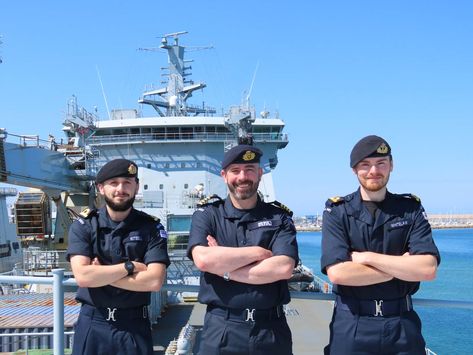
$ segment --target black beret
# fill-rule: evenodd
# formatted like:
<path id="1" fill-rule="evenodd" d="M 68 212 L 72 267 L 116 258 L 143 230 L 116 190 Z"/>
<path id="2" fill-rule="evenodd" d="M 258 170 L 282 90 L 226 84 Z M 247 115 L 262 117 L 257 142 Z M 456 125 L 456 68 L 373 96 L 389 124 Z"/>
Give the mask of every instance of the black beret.
<path id="1" fill-rule="evenodd" d="M 222 164 L 222 169 L 226 169 L 230 164 L 245 163 L 259 163 L 260 158 L 264 153 L 259 149 L 254 146 L 250 145 L 237 145 L 226 152 L 223 159 Z"/>
<path id="2" fill-rule="evenodd" d="M 363 138 L 356 143 L 351 152 L 350 157 L 350 166 L 353 168 L 362 160 L 369 157 L 376 157 L 391 156 L 391 149 L 388 143 L 382 138 L 378 136 L 374 135 L 370 135 Z"/>
<path id="3" fill-rule="evenodd" d="M 97 174 L 96 179 L 96 183 L 100 184 L 104 182 L 109 179 L 117 177 L 133 177 L 137 178 L 138 169 L 137 165 L 133 162 L 129 160 L 125 159 L 116 159 L 106 163 L 100 170 Z"/>

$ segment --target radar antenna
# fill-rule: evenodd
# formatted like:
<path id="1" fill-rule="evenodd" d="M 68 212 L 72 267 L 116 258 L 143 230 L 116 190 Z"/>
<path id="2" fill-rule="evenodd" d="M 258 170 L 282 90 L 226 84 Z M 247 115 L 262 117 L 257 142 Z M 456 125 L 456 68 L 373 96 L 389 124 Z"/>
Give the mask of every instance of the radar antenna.
<path id="1" fill-rule="evenodd" d="M 144 92 L 138 103 L 150 105 L 163 117 L 168 116 L 185 116 L 203 114 L 210 115 L 216 113 L 215 109 L 203 106 L 193 106 L 188 104 L 187 101 L 192 95 L 194 91 L 205 88 L 206 84 L 202 82 L 196 83 L 189 78 L 191 74 L 192 66 L 188 64 L 193 61 L 184 59 L 184 52 L 213 48 L 213 46 L 197 47 L 187 47 L 179 44 L 179 36 L 189 33 L 186 31 L 182 31 L 162 35 L 161 40 L 161 44 L 158 48 L 154 47 L 148 48 L 140 48 L 137 50 L 148 51 L 156 51 L 161 48 L 168 52 L 168 66 L 160 69 L 164 71 L 162 75 L 168 79 L 162 83 L 168 86 L 157 89 L 151 89 Z M 174 38 L 173 42 L 168 42 L 168 38 Z M 165 110 L 166 112 L 160 111 Z"/>

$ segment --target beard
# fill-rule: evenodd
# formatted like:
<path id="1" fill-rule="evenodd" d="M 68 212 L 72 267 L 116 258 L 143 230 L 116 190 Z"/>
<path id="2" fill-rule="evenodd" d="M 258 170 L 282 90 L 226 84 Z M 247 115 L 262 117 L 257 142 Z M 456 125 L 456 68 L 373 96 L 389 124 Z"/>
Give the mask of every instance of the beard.
<path id="1" fill-rule="evenodd" d="M 375 192 L 379 191 L 386 187 L 388 183 L 389 179 L 389 174 L 387 176 L 381 175 L 374 176 L 381 179 L 374 181 L 370 179 L 358 177 L 359 182 L 361 185 L 366 191 Z"/>
<path id="2" fill-rule="evenodd" d="M 257 192 L 259 185 L 259 180 L 255 182 L 248 180 L 241 182 L 237 184 L 227 184 L 228 188 L 230 192 L 236 199 L 241 200 L 245 200 L 249 199 L 254 196 Z M 242 184 L 248 184 L 248 186 L 244 188 L 238 186 Z"/>
<path id="3" fill-rule="evenodd" d="M 104 194 L 104 198 L 107 205 L 111 210 L 118 212 L 122 212 L 126 211 L 132 207 L 135 199 L 135 196 L 133 196 L 127 200 L 117 203 L 112 200 L 105 195 Z"/>

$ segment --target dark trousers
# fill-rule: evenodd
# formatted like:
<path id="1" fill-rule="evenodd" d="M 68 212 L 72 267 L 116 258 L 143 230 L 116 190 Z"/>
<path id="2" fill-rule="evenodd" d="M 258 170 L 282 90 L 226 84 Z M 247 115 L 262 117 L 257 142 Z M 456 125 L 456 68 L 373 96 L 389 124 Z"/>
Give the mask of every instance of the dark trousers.
<path id="1" fill-rule="evenodd" d="M 425 342 L 421 334 L 421 322 L 416 312 L 412 310 L 403 313 L 399 315 L 387 317 L 379 317 L 364 315 L 354 314 L 349 310 L 337 306 L 334 310 L 333 317 L 330 326 L 330 344 L 324 348 L 324 354 L 339 355 L 425 355 Z"/>
<path id="2" fill-rule="evenodd" d="M 77 321 L 74 327 L 75 332 L 72 355 L 153 355 L 152 335 L 149 320 L 141 315 L 137 311 L 136 316 L 129 314 L 120 316 L 116 311 L 113 317 L 116 321 L 108 320 L 108 314 L 104 313 L 93 307 L 87 305 L 83 305 Z"/>
<path id="3" fill-rule="evenodd" d="M 206 312 L 198 355 L 292 355 L 292 335 L 283 313 L 279 318 L 251 321 L 247 321 L 217 314 Z"/>

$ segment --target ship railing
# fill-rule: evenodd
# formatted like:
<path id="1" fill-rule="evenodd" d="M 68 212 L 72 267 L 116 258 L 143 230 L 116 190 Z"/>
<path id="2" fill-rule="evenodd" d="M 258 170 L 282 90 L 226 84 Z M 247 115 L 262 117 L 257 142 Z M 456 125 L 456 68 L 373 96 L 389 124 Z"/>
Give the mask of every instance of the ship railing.
<path id="1" fill-rule="evenodd" d="M 64 269 L 68 272 L 71 272 L 70 263 L 66 261 L 66 250 L 51 250 L 29 249 L 23 249 L 23 261 L 20 267 L 24 272 L 25 274 L 29 275 L 42 274 L 47 275 L 51 274 L 53 269 Z"/>
<path id="2" fill-rule="evenodd" d="M 0 138 L 5 139 L 12 137 L 14 138 L 8 140 L 13 143 L 16 141 L 20 146 L 25 147 L 37 147 L 41 148 L 50 149 L 52 140 L 47 140 L 39 138 L 39 135 L 19 135 L 8 132 L 4 129 L 0 129 Z"/>
<path id="3" fill-rule="evenodd" d="M 63 355 L 65 350 L 64 313 L 64 287 L 77 286 L 77 281 L 73 278 L 65 279 L 64 269 L 53 269 L 51 277 L 14 276 L 0 275 L 0 284 L 4 283 L 9 284 L 45 284 L 52 285 L 53 291 L 53 355 Z M 413 299 L 414 305 L 419 306 L 440 307 L 464 309 L 473 310 L 473 301 L 458 301 L 427 299 Z M 335 298 L 335 294 L 327 293 L 291 291 L 291 298 L 296 299 L 305 299 L 327 301 L 333 301 Z M 199 285 L 194 285 L 172 284 L 168 283 L 163 286 L 162 291 L 181 292 L 199 292 Z M 24 334 L 14 333 L 15 334 L 0 334 L 0 337 L 9 336 L 21 336 Z M 428 354 L 436 354 L 429 350 Z"/>
<path id="4" fill-rule="evenodd" d="M 178 133 L 157 133 L 135 134 L 126 134 L 112 135 L 94 136 L 87 138 L 86 142 L 88 145 L 107 144 L 117 144 L 117 142 L 126 143 L 130 143 L 134 142 L 138 143 L 160 141 L 198 141 L 202 142 L 207 141 L 226 141 L 234 139 L 234 135 L 230 133 L 209 133 L 187 132 L 182 132 Z M 288 142 L 288 135 L 284 133 L 253 133 L 252 135 L 255 142 Z"/>

